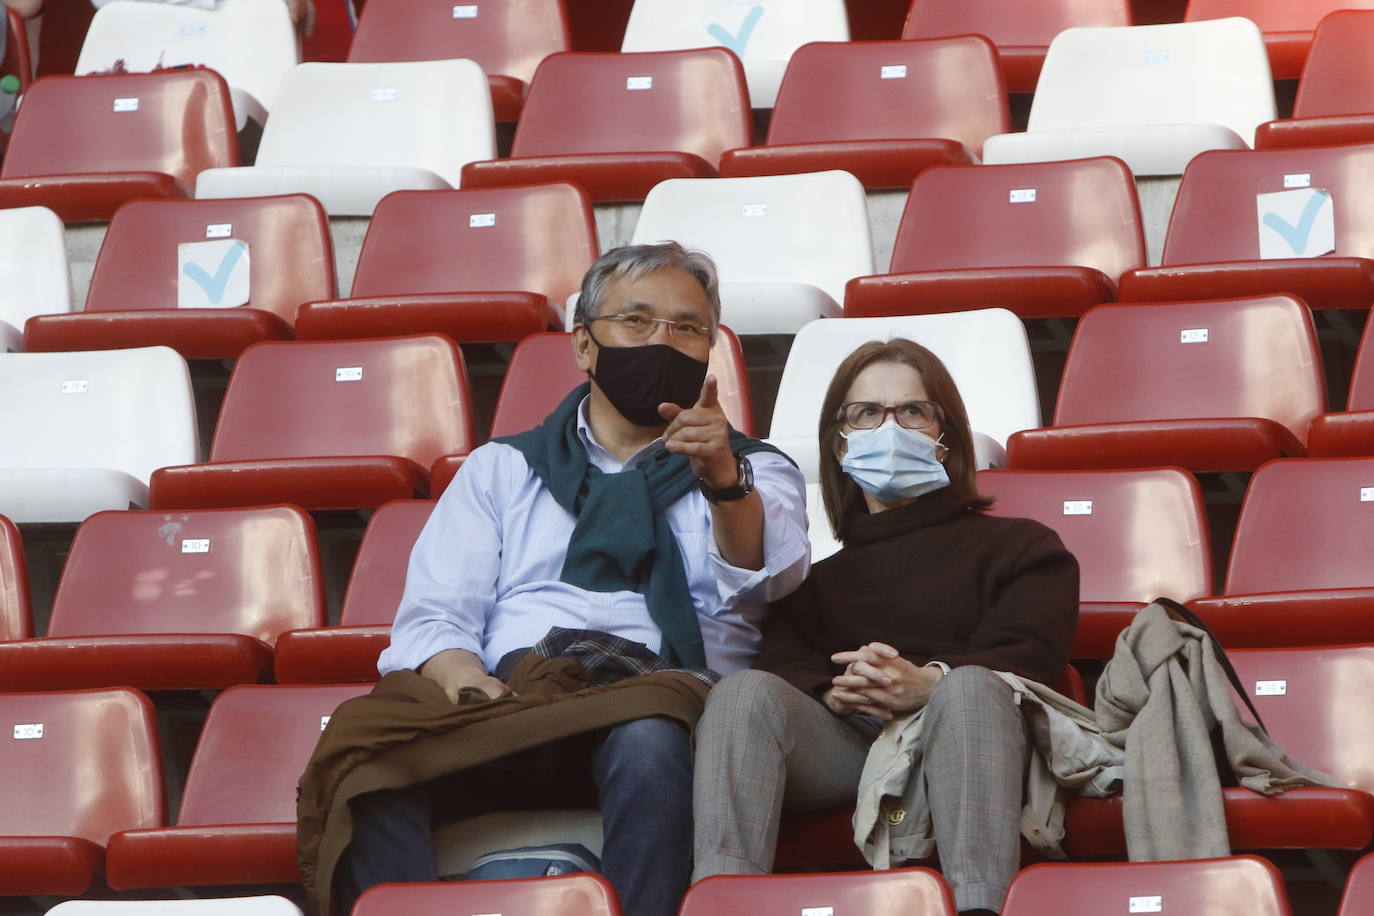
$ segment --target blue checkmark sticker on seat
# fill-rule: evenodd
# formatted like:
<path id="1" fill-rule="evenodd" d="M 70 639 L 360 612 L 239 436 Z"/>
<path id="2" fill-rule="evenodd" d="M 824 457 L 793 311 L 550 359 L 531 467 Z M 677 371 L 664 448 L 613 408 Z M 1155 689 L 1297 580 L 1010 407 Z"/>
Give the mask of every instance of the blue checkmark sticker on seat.
<path id="1" fill-rule="evenodd" d="M 250 297 L 248 243 L 238 239 L 223 239 L 209 241 L 178 244 L 178 308 L 227 308 L 246 304 Z"/>
<path id="2" fill-rule="evenodd" d="M 717 23 L 711 23 L 707 28 L 707 34 L 740 57 L 744 57 L 747 45 L 758 22 L 764 14 L 764 6 L 755 6 L 747 13 L 738 30 L 733 34 Z"/>
<path id="3" fill-rule="evenodd" d="M 1334 204 L 1329 190 L 1318 188 L 1306 188 L 1257 195 L 1257 214 L 1259 226 L 1260 257 L 1264 259 L 1317 257 L 1335 250 L 1334 223 Z"/>

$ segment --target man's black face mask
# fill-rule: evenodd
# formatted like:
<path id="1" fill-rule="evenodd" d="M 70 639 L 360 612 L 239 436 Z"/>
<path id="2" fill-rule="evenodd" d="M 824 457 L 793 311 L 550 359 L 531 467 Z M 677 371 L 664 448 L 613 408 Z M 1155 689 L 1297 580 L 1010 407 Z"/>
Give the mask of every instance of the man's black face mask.
<path id="1" fill-rule="evenodd" d="M 604 346 L 595 336 L 588 325 L 587 331 L 598 347 L 596 370 L 590 374 L 612 405 L 629 421 L 639 426 L 663 426 L 666 422 L 657 411 L 659 403 L 670 402 L 687 409 L 697 401 L 707 373 L 708 365 L 667 344 L 651 344 L 623 347 Z"/>

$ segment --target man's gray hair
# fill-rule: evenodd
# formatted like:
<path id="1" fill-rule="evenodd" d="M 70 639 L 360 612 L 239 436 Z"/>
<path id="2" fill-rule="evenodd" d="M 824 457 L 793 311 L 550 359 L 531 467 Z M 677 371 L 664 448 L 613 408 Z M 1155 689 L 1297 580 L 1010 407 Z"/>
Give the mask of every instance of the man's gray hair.
<path id="1" fill-rule="evenodd" d="M 574 324 L 584 324 L 599 315 L 610 285 L 617 280 L 627 278 L 632 281 L 659 270 L 670 268 L 684 270 L 696 278 L 701 285 L 712 308 L 712 330 L 719 325 L 721 309 L 717 268 L 711 257 L 704 252 L 686 248 L 673 240 L 659 243 L 621 246 L 606 252 L 590 267 L 584 277 L 574 315 Z"/>

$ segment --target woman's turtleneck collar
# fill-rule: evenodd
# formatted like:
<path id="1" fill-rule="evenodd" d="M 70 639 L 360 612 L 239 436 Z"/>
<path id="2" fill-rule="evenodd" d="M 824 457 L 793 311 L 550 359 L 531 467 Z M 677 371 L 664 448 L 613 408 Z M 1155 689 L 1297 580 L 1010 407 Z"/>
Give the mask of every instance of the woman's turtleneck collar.
<path id="1" fill-rule="evenodd" d="M 937 525 L 951 520 L 970 510 L 950 499 L 947 489 L 941 489 L 922 496 L 910 503 L 874 513 L 854 514 L 850 519 L 844 539 L 845 546 L 866 544 L 884 540 L 922 528 Z"/>

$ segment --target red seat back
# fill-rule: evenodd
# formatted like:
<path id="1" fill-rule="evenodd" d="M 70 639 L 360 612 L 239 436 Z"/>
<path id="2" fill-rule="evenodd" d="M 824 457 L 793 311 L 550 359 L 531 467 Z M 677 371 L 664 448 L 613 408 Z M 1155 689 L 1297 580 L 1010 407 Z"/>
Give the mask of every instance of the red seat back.
<path id="1" fill-rule="evenodd" d="M 348 55 L 349 62 L 385 62 L 468 58 L 476 61 L 488 75 L 504 75 L 528 82 L 540 61 L 547 55 L 569 49 L 567 17 L 561 0 L 502 0 L 457 4 L 449 0 L 381 0 L 364 6 Z"/>
<path id="2" fill-rule="evenodd" d="M 867 916 L 954 916 L 956 910 L 948 886 L 939 874 L 927 868 L 901 869 L 820 874 L 756 875 L 719 875 L 698 881 L 688 889 L 678 916 L 746 916 L 823 911 L 839 913 L 861 913 Z"/>
<path id="3" fill-rule="evenodd" d="M 318 686 L 241 685 L 227 689 L 216 698 L 208 715 L 187 778 L 177 826 L 200 826 L 238 824 L 290 823 L 296 821 L 296 787 L 322 731 L 325 719 L 345 700 L 368 692 L 370 685 Z"/>
<path id="4" fill-rule="evenodd" d="M 235 633 L 253 636 L 271 645 L 283 630 L 323 625 L 325 599 L 313 522 L 305 512 L 291 505 L 261 508 L 170 512 L 110 511 L 90 516 L 77 531 L 54 601 L 48 636 L 73 636 L 166 633 Z"/>
<path id="5" fill-rule="evenodd" d="M 555 914 L 559 916 L 621 916 L 617 894 L 607 880 L 592 872 L 545 877 L 507 880 L 388 884 L 373 887 L 360 896 L 350 916 L 390 916 L 399 912 L 418 916 L 445 916 L 456 913 L 502 913 Z"/>
<path id="6" fill-rule="evenodd" d="M 1369 854 L 1362 857 L 1350 871 L 1337 916 L 1361 916 L 1374 911 L 1374 854 Z"/>
<path id="7" fill-rule="evenodd" d="M 1126 164 L 1114 158 L 1100 158 L 1021 165 L 936 166 L 923 171 L 913 183 L 894 244 L 891 269 L 892 273 L 966 268 L 1075 266 L 1099 269 L 1114 282 L 1123 272 L 1145 265 L 1143 229 L 1134 181 Z"/>
<path id="8" fill-rule="evenodd" d="M 189 69 L 137 74 L 72 77 L 52 76 L 35 81 L 26 94 L 15 123 L 0 175 L 8 179 L 50 175 L 114 172 L 152 172 L 173 175 L 189 193 L 197 174 L 206 168 L 238 166 L 238 143 L 229 91 L 223 79 L 211 70 Z"/>
<path id="9" fill-rule="evenodd" d="M 1256 194 L 1285 191 L 1286 175 L 1309 175 L 1310 187 L 1327 189 L 1332 193 L 1335 233 L 1335 256 L 1374 257 L 1374 186 L 1365 179 L 1374 167 L 1374 144 L 1293 149 L 1251 150 L 1217 150 L 1201 153 L 1188 164 L 1179 187 L 1162 256 L 1163 266 L 1260 259 L 1256 211 Z"/>
<path id="10" fill-rule="evenodd" d="M 1341 9 L 1326 15 L 1317 26 L 1298 88 L 1293 111 L 1294 117 L 1304 118 L 1374 112 L 1374 63 L 1366 52 L 1374 37 L 1374 10 Z"/>
<path id="11" fill-rule="evenodd" d="M 1080 601 L 1148 603 L 1160 595 L 1184 601 L 1211 593 L 1211 568 L 1206 518 L 1199 486 L 1190 474 L 1172 467 L 1134 470 L 1060 471 L 981 471 L 977 481 L 980 491 L 997 499 L 990 513 L 1000 516 L 1032 518 L 1054 529 L 1080 565 Z"/>
<path id="12" fill-rule="evenodd" d="M 1367 322 L 1353 371 L 1348 399 L 1349 409 L 1354 410 L 1374 410 L 1374 322 Z"/>
<path id="13" fill-rule="evenodd" d="M 88 291 L 85 311 L 175 309 L 178 302 L 178 245 L 216 237 L 209 227 L 227 227 L 231 237 L 247 242 L 250 260 L 250 307 L 275 313 L 289 324 L 294 322 L 296 310 L 302 302 L 333 297 L 336 291 L 334 256 L 326 216 L 318 201 L 306 194 L 273 197 L 212 200 L 134 200 L 116 210 L 101 246 Z"/>
<path id="14" fill-rule="evenodd" d="M 4 62 L 0 66 L 0 76 L 12 75 L 20 80 L 21 88 L 27 87 L 33 76 L 26 28 L 22 16 L 14 8 L 4 7 L 5 20 L 3 24 L 6 34 Z"/>
<path id="15" fill-rule="evenodd" d="M 570 342 L 571 333 L 541 333 L 524 338 L 516 347 L 501 387 L 493 418 L 491 434 L 493 438 L 522 432 L 541 423 L 569 391 L 586 380 L 587 375 L 577 368 Z M 708 371 L 717 377 L 718 398 L 732 427 L 748 435 L 753 435 L 752 406 L 747 375 L 738 339 L 727 327 L 720 326 L 712 348 Z"/>
<path id="16" fill-rule="evenodd" d="M 733 53 L 720 47 L 689 50 L 635 53 L 559 53 L 546 58 L 536 70 L 513 141 L 512 156 L 519 157 L 628 152 L 683 152 L 698 155 L 714 168 L 725 150 L 749 145 L 752 125 L 742 66 Z"/>
<path id="17" fill-rule="evenodd" d="M 16 526 L 6 517 L 0 515 L 0 641 L 26 639 L 32 636 L 32 620 L 27 569 L 21 536 Z"/>
<path id="18" fill-rule="evenodd" d="M 1217 418 L 1266 418 L 1285 426 L 1302 442 L 1311 419 L 1324 411 L 1324 381 L 1310 311 L 1298 299 L 1281 294 L 1262 297 L 1194 302 L 1099 305 L 1088 311 L 1079 323 L 1069 350 L 1055 412 L 1055 426 L 1146 420 Z"/>
<path id="19" fill-rule="evenodd" d="M 1275 460 L 1262 466 L 1251 478 L 1238 523 L 1226 584 L 1227 595 L 1320 589 L 1374 588 L 1374 565 L 1371 561 L 1371 546 L 1374 542 L 1374 458 Z"/>
<path id="20" fill-rule="evenodd" d="M 513 188 L 442 191 L 399 191 L 384 197 L 373 213 L 359 258 L 351 295 L 358 297 L 453 292 L 511 291 L 540 293 L 559 309 L 567 297 L 578 290 L 583 275 L 598 255 L 598 242 L 590 201 L 581 189 L 565 182 Z"/>
<path id="21" fill-rule="evenodd" d="M 977 155 L 987 137 L 1010 130 L 1006 96 L 994 46 L 980 36 L 967 35 L 943 40 L 864 42 L 817 42 L 804 45 L 793 54 L 781 83 L 768 134 L 769 145 L 827 141 L 917 138 L 956 139 Z"/>
<path id="22" fill-rule="evenodd" d="M 1261 649 L 1236 649 L 1229 652 L 1242 685 L 1263 719 L 1268 732 L 1292 760 L 1328 774 L 1352 788 L 1374 793 L 1374 718 L 1363 703 L 1352 702 L 1352 698 L 1369 696 L 1374 689 L 1374 645 L 1329 647 Z"/>
<path id="23" fill-rule="evenodd" d="M 404 589 L 410 553 L 434 506 L 434 502 L 425 500 L 397 500 L 380 507 L 369 520 L 351 575 L 340 618 L 340 625 L 391 624 Z"/>
<path id="24" fill-rule="evenodd" d="M 146 696 L 127 687 L 50 693 L 0 693 L 0 728 L 5 732 L 0 747 L 0 775 L 5 785 L 5 804 L 0 807 L 0 836 L 60 836 L 81 838 L 103 846 L 112 833 L 127 829 L 163 826 L 165 820 L 161 761 L 153 706 Z"/>
<path id="25" fill-rule="evenodd" d="M 1006 916 L 1095 916 L 1102 913 L 1153 912 L 1206 914 L 1210 916 L 1288 916 L 1289 909 L 1282 877 L 1271 863 L 1254 855 L 1219 859 L 1165 862 L 1069 863 L 1042 863 L 1023 869 L 1013 881 L 1001 912 Z M 1158 898 L 1158 909 L 1150 900 Z"/>
<path id="26" fill-rule="evenodd" d="M 251 345 L 240 357 L 229 382 L 211 450 L 211 461 L 372 455 L 405 457 L 427 469 L 438 455 L 467 452 L 472 446 L 468 387 L 462 354 L 449 339 L 432 335 L 372 340 L 268 342 Z"/>
<path id="27" fill-rule="evenodd" d="M 912 0 L 902 35 L 903 39 L 944 37 L 971 33 L 985 35 L 998 46 L 1047 46 L 1060 31 L 1072 27 L 1130 26 L 1129 4 L 1122 0 L 1027 0 L 1015 3 L 1006 3 L 999 0 Z"/>

